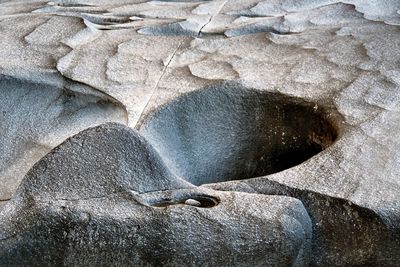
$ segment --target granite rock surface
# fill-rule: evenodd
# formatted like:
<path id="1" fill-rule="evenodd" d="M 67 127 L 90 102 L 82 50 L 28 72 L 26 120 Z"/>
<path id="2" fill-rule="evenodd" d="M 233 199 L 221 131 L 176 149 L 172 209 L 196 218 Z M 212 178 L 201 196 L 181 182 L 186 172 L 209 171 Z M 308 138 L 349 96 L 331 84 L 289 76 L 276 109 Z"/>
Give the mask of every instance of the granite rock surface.
<path id="1" fill-rule="evenodd" d="M 400 23 L 400 2 L 396 0 L 374 1 L 348 0 L 267 0 L 232 1 L 64 0 L 47 1 L 31 0 L 0 0 L 0 224 L 0 266 L 122 266 L 400 266 Z"/>

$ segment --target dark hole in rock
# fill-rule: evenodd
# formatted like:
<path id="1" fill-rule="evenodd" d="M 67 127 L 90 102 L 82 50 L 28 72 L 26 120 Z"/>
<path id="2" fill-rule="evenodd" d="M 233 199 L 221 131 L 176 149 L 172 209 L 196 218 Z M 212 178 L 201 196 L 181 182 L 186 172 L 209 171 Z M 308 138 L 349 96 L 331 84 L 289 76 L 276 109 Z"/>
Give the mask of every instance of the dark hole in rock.
<path id="1" fill-rule="evenodd" d="M 183 204 L 197 207 L 202 208 L 210 208 L 214 207 L 219 204 L 219 200 L 213 197 L 207 196 L 190 196 L 192 197 L 187 197 L 177 200 L 165 199 L 156 203 L 152 204 L 152 206 L 157 207 L 165 207 L 173 205 Z"/>
<path id="2" fill-rule="evenodd" d="M 141 126 L 141 131 L 159 152 L 171 169 L 178 175 L 192 183 L 197 185 L 216 182 L 245 179 L 262 176 L 281 171 L 301 163 L 323 150 L 333 143 L 337 136 L 337 132 L 323 108 L 313 103 L 276 93 L 268 92 L 245 88 L 237 84 L 225 83 L 187 94 L 163 106 L 148 117 Z"/>

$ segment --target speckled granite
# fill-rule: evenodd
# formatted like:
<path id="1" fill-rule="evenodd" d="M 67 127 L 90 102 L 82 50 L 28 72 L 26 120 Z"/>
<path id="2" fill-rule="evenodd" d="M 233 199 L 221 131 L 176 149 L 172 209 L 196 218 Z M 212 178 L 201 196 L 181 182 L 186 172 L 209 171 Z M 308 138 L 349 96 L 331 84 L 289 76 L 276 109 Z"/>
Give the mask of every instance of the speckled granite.
<path id="1" fill-rule="evenodd" d="M 400 2 L 396 0 L 376 1 L 349 0 L 189 1 L 104 0 L 14 1 L 0 0 L 0 224 L 0 265 L 9 266 L 189 266 L 400 266 Z"/>

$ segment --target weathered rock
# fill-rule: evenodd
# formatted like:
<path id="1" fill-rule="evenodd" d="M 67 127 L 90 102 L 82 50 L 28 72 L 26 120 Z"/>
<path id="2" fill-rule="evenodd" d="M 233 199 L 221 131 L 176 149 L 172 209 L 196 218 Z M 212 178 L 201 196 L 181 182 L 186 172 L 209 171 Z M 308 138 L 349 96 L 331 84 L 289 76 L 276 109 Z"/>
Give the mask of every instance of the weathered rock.
<path id="1" fill-rule="evenodd" d="M 311 219 L 313 227 L 311 266 L 369 266 L 384 262 L 391 264 L 391 260 L 387 255 L 396 255 L 400 243 L 398 234 L 388 227 L 379 215 L 372 211 L 354 204 L 347 200 L 336 198 L 306 190 L 300 190 L 296 188 L 291 188 L 265 178 L 259 178 L 237 182 L 233 181 L 224 183 L 207 185 L 207 188 L 226 191 L 237 191 L 255 193 L 259 193 L 269 195 L 282 195 L 294 197 L 302 201 Z"/>
<path id="2" fill-rule="evenodd" d="M 311 241 L 311 226 L 310 219 L 301 202 L 295 198 L 238 193 L 227 193 L 201 189 L 165 191 L 166 187 L 193 187 L 168 173 L 156 152 L 137 133 L 122 125 L 110 124 L 87 130 L 69 139 L 38 162 L 25 177 L 15 196 L 0 212 L 0 263 L 9 266 L 40 266 L 44 265 L 89 266 L 130 265 L 134 266 L 153 265 L 164 265 L 168 266 L 187 265 L 209 266 L 254 265 L 272 264 L 282 266 L 292 265 L 303 266 L 309 262 Z M 193 207 L 188 201 L 199 203 L 200 207 Z M 264 205 L 268 206 L 271 210 L 264 209 Z"/>
<path id="3" fill-rule="evenodd" d="M 332 109 L 329 115 L 316 103 L 309 103 L 301 99 L 292 98 L 278 93 L 262 92 L 233 83 L 224 83 L 188 94 L 166 105 L 149 116 L 140 127 L 141 132 L 165 159 L 171 169 L 180 176 L 196 185 L 229 180 L 238 180 L 262 176 L 283 170 L 301 163 L 329 146 L 335 141 L 337 134 L 334 123 L 335 115 Z"/>
<path id="4" fill-rule="evenodd" d="M 54 149 L 35 165 L 30 171 L 22 182 L 16 194 L 26 194 L 30 198 L 46 199 L 51 198 L 65 200 L 70 200 L 86 198 L 100 198 L 111 194 L 130 190 L 136 193 L 143 193 L 160 190 L 190 187 L 193 185 L 177 177 L 173 176 L 155 150 L 139 135 L 133 130 L 118 124 L 105 124 L 94 128 L 88 129 L 69 139 L 60 146 Z"/>
<path id="5" fill-rule="evenodd" d="M 0 265 L 231 265 L 398 266 L 400 261 L 400 104 L 400 2 L 396 0 L 378 1 L 343 0 L 322 1 L 306 0 L 193 1 L 101 0 L 11 1 L 0 0 L 0 112 L 0 261 Z M 123 122 L 138 132 L 120 126 L 105 125 L 79 133 L 87 128 L 109 121 Z M 189 198 L 201 203 L 199 207 L 184 204 Z M 77 135 L 45 156 L 52 149 L 76 133 Z M 37 161 L 21 183 L 21 179 Z"/>
<path id="6" fill-rule="evenodd" d="M 0 200 L 5 200 L 11 197 L 25 175 L 32 166 L 36 162 L 53 148 L 70 136 L 90 127 L 110 121 L 126 123 L 126 112 L 124 107 L 110 97 L 89 87 L 71 82 L 60 80 L 58 84 L 49 84 L 22 80 L 4 76 L 0 76 L 0 155 Z"/>

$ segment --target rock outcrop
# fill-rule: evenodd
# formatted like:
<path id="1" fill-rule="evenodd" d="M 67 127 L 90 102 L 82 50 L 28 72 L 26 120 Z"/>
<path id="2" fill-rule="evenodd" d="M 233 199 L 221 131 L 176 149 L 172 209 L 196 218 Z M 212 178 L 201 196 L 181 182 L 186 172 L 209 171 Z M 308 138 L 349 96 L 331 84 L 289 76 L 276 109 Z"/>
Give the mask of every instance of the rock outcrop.
<path id="1" fill-rule="evenodd" d="M 378 1 L 343 0 L 319 1 L 307 0 L 235 1 L 57 0 L 50 2 L 36 0 L 0 1 L 0 210 L 0 266 L 7 266 L 299 266 L 400 266 L 400 50 L 400 2 L 396 0 Z"/>

